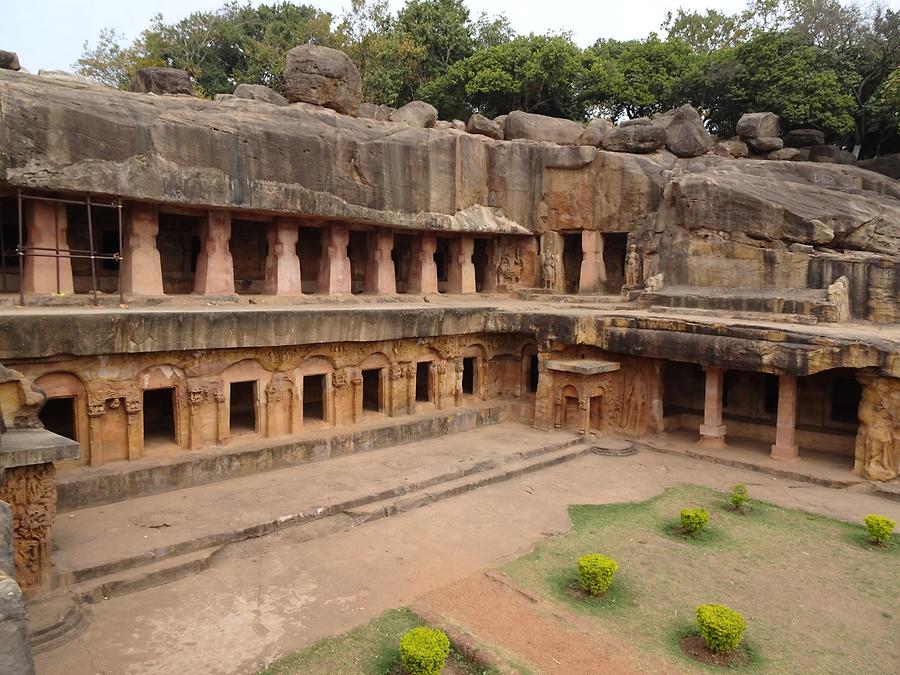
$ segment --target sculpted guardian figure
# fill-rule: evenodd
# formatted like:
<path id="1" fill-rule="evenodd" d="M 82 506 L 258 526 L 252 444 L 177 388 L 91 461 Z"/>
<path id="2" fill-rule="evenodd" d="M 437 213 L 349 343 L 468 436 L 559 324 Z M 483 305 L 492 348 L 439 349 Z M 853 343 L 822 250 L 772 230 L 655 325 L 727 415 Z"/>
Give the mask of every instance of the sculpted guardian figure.
<path id="1" fill-rule="evenodd" d="M 637 250 L 636 245 L 631 244 L 625 260 L 625 287 L 634 287 L 639 286 L 642 280 L 641 275 L 641 257 Z"/>
<path id="2" fill-rule="evenodd" d="M 550 290 L 556 287 L 556 280 L 557 268 L 555 252 L 548 248 L 543 252 L 542 261 L 542 271 L 544 283 L 544 289 Z"/>

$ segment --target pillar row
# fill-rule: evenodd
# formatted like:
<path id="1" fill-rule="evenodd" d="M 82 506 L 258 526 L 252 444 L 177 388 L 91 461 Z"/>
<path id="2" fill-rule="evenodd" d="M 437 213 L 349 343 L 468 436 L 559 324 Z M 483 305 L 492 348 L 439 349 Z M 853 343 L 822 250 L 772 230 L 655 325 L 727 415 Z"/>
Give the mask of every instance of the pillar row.
<path id="1" fill-rule="evenodd" d="M 585 230 L 582 234 L 582 259 L 578 292 L 582 294 L 591 293 L 599 293 L 602 289 L 606 280 L 605 268 L 603 261 L 603 236 L 600 232 Z"/>
<path id="2" fill-rule="evenodd" d="M 330 295 L 350 294 L 352 289 L 351 284 L 351 267 L 348 255 L 349 233 L 349 226 L 345 224 L 333 223 L 323 228 L 322 241 L 322 254 L 318 279 L 318 293 Z"/>
<path id="3" fill-rule="evenodd" d="M 472 258 L 474 251 L 474 238 L 470 235 L 463 235 L 457 239 L 451 240 L 450 245 L 450 257 L 447 280 L 447 292 L 453 294 L 467 294 L 476 292 L 475 270 Z"/>
<path id="4" fill-rule="evenodd" d="M 438 292 L 437 268 L 434 257 L 437 247 L 437 240 L 434 234 L 423 233 L 418 239 L 416 249 L 414 250 L 409 272 L 408 293 L 434 294 Z"/>
<path id="5" fill-rule="evenodd" d="M 366 293 L 387 294 L 396 294 L 396 281 L 394 263 L 392 258 L 393 242 L 393 233 L 389 230 L 380 229 L 370 233 L 368 238 L 369 248 L 369 253 L 366 270 L 365 289 Z"/>

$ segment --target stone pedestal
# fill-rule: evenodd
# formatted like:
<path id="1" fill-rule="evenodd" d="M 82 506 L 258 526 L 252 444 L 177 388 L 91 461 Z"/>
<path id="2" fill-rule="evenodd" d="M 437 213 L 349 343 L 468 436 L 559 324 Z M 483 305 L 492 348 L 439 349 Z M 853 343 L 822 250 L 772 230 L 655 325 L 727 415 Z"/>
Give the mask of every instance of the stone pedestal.
<path id="1" fill-rule="evenodd" d="M 437 267 L 434 258 L 437 246 L 436 235 L 426 233 L 421 235 L 418 240 L 418 245 L 414 253 L 409 272 L 408 291 L 411 293 L 434 294 L 438 292 Z"/>
<path id="2" fill-rule="evenodd" d="M 300 261 L 296 251 L 296 247 L 299 235 L 298 225 L 294 220 L 287 218 L 277 218 L 269 226 L 267 235 L 268 239 L 268 254 L 266 260 L 266 293 L 274 295 L 299 295 L 301 291 L 301 274 Z"/>
<path id="3" fill-rule="evenodd" d="M 80 444 L 43 429 L 13 429 L 0 437 L 0 500 L 10 504 L 13 516 L 13 540 L 16 575 L 19 584 L 26 593 L 49 585 L 51 566 L 51 542 L 50 533 L 56 511 L 57 498 L 54 461 L 78 458 Z"/>
<path id="4" fill-rule="evenodd" d="M 603 239 L 601 233 L 594 231 L 582 231 L 582 247 L 583 255 L 580 273 L 579 294 L 599 293 L 605 286 L 606 277 L 603 259 Z"/>
<path id="5" fill-rule="evenodd" d="M 393 242 L 393 232 L 385 230 L 379 230 L 368 235 L 369 252 L 365 280 L 365 292 L 377 294 L 396 294 L 396 280 L 394 263 L 392 258 Z"/>
<path id="6" fill-rule="evenodd" d="M 448 269 L 447 292 L 453 294 L 467 294 L 476 292 L 475 268 L 472 259 L 474 251 L 474 238 L 470 235 L 463 235 L 458 239 L 450 241 L 450 259 Z"/>
<path id="7" fill-rule="evenodd" d="M 706 368 L 704 415 L 704 421 L 700 428 L 700 444 L 709 447 L 721 447 L 725 445 L 725 438 L 726 428 L 723 419 L 724 370 L 720 368 Z"/>
<path id="8" fill-rule="evenodd" d="M 157 245 L 158 225 L 158 209 L 154 204 L 134 203 L 129 206 L 125 219 L 124 246 L 122 263 L 122 284 L 124 293 L 134 295 L 164 295 L 160 255 Z"/>
<path id="9" fill-rule="evenodd" d="M 67 215 L 65 205 L 59 203 L 28 200 L 26 204 L 27 247 L 31 249 L 44 249 L 33 252 L 38 255 L 24 257 L 24 265 L 23 288 L 26 293 L 48 294 L 52 293 L 73 294 L 74 290 L 71 262 L 69 258 L 52 258 L 57 248 L 62 252 L 68 252 L 67 233 Z"/>
<path id="10" fill-rule="evenodd" d="M 231 214 L 224 211 L 210 211 L 201 238 L 201 249 L 198 257 L 195 278 L 194 293 L 209 295 L 231 295 L 235 293 L 234 280 L 233 261 L 229 246 L 231 231 Z"/>
<path id="11" fill-rule="evenodd" d="M 771 456 L 777 459 L 790 460 L 797 459 L 799 454 L 796 437 L 797 385 L 796 377 L 782 374 L 779 378 L 776 436 L 776 441 L 771 450 Z"/>
<path id="12" fill-rule="evenodd" d="M 349 233 L 349 227 L 345 224 L 330 224 L 323 229 L 322 240 L 322 251 L 318 282 L 318 293 L 331 295 L 350 294 L 352 289 L 351 284 L 351 267 L 348 255 Z"/>

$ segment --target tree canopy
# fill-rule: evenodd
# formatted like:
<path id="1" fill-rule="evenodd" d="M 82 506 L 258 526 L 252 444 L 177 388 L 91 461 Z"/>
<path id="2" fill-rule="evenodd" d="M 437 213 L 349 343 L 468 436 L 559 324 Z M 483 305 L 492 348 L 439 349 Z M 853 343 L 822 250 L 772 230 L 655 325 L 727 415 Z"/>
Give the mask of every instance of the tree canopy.
<path id="1" fill-rule="evenodd" d="M 199 97 L 231 92 L 239 82 L 263 84 L 283 92 L 282 70 L 287 50 L 299 44 L 312 43 L 343 49 L 359 67 L 366 100 L 397 106 L 418 98 L 435 104 L 443 118 L 464 117 L 474 111 L 493 117 L 516 109 L 580 120 L 597 115 L 619 118 L 645 116 L 689 102 L 699 109 L 711 131 L 729 136 L 742 112 L 767 110 L 779 113 L 788 128 L 811 126 L 823 130 L 830 141 L 860 151 L 861 157 L 900 150 L 900 74 L 900 12 L 878 3 L 865 6 L 846 0 L 749 0 L 745 10 L 734 14 L 713 10 L 698 12 L 679 9 L 663 17 L 664 37 L 653 33 L 642 39 L 623 41 L 600 38 L 582 50 L 569 34 L 517 35 L 503 15 L 472 16 L 462 0 L 410 0 L 394 13 L 385 0 L 354 0 L 339 18 L 310 4 L 279 3 L 254 5 L 230 1 L 215 11 L 198 11 L 172 24 L 159 15 L 131 44 L 113 30 L 103 30 L 93 45 L 86 44 L 74 68 L 109 85 L 128 89 L 134 71 L 153 65 L 181 68 L 189 73 Z"/>

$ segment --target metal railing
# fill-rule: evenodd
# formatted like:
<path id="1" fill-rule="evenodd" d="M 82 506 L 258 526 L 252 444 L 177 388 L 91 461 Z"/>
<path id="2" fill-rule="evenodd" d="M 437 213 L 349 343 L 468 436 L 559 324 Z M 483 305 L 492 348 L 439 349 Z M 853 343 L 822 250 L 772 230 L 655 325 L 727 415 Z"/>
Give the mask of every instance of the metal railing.
<path id="1" fill-rule="evenodd" d="M 14 252 L 18 258 L 19 278 L 19 305 L 25 305 L 24 269 L 26 257 L 47 257 L 56 259 L 56 291 L 61 294 L 61 261 L 65 259 L 90 259 L 91 279 L 91 304 L 96 306 L 98 302 L 97 261 L 111 260 L 117 262 L 119 299 L 120 304 L 124 304 L 124 296 L 122 278 L 123 217 L 121 200 L 117 199 L 111 202 L 93 202 L 89 194 L 82 200 L 57 198 L 24 194 L 20 189 L 17 194 L 18 242 Z M 36 201 L 85 207 L 88 235 L 88 249 L 62 248 L 59 236 L 60 228 L 56 226 L 54 247 L 29 246 L 25 241 L 24 206 L 25 201 Z M 96 208 L 116 209 L 118 234 L 118 251 L 111 253 L 98 252 L 95 242 L 93 211 Z M 0 213 L 0 258 L 3 262 L 2 291 L 7 292 L 7 276 L 5 258 L 8 252 L 3 238 L 2 213 Z"/>

